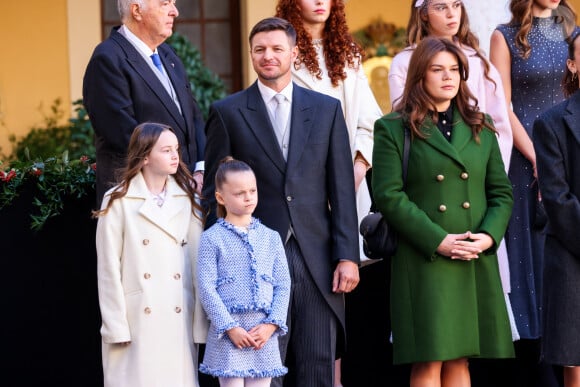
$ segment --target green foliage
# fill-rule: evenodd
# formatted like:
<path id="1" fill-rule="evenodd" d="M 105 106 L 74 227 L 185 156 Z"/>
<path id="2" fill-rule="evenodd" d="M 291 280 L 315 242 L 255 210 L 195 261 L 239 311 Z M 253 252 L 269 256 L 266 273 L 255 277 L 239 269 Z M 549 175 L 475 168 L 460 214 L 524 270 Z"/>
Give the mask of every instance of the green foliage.
<path id="1" fill-rule="evenodd" d="M 201 55 L 198 49 L 192 45 L 190 41 L 184 36 L 174 32 L 166 41 L 176 52 L 184 64 L 193 94 L 197 101 L 205 119 L 207 119 L 211 103 L 226 97 L 226 87 L 222 80 L 205 66 L 202 60 Z"/>
<path id="2" fill-rule="evenodd" d="M 33 206 L 37 210 L 30 214 L 32 230 L 40 230 L 49 218 L 59 215 L 62 211 L 65 197 L 80 198 L 94 191 L 96 165 L 86 156 L 70 160 L 68 151 L 64 151 L 59 157 L 39 158 L 32 159 L 27 148 L 24 149 L 24 159 L 13 160 L 7 167 L 0 161 L 0 209 L 9 204 L 27 187 L 33 189 Z"/>
<path id="3" fill-rule="evenodd" d="M 12 144 L 12 154 L 8 156 L 8 160 L 13 160 L 24 159 L 26 148 L 28 153 L 41 158 L 47 158 L 68 151 L 71 158 L 80 158 L 83 154 L 94 158 L 95 150 L 93 141 L 93 130 L 81 100 L 73 102 L 75 109 L 76 116 L 73 116 L 66 125 L 58 125 L 64 115 L 61 99 L 56 99 L 50 108 L 50 115 L 44 115 L 44 127 L 33 127 L 28 134 L 21 139 L 17 139 L 12 135 L 9 140 Z"/>
<path id="4" fill-rule="evenodd" d="M 34 192 L 33 205 L 37 210 L 30 214 L 32 230 L 40 230 L 48 219 L 61 213 L 65 197 L 79 198 L 94 192 L 96 164 L 89 162 L 96 156 L 93 141 L 93 130 L 81 100 L 74 101 L 75 113 L 66 125 L 58 125 L 64 114 L 61 108 L 62 101 L 57 98 L 50 109 L 50 114 L 44 117 L 44 127 L 35 127 L 25 136 L 17 141 L 13 136 L 10 140 L 14 149 L 5 162 L 0 161 L 0 209 L 10 204 L 26 189 L 30 189 Z"/>

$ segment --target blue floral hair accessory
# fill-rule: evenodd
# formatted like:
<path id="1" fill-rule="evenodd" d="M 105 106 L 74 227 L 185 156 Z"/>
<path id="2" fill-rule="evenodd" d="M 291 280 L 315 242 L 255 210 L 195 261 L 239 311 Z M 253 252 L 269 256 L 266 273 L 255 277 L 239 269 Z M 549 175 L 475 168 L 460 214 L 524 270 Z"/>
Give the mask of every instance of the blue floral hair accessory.
<path id="1" fill-rule="evenodd" d="M 422 6 L 424 2 L 424 0 L 417 0 L 415 4 L 416 9 L 417 8 Z"/>

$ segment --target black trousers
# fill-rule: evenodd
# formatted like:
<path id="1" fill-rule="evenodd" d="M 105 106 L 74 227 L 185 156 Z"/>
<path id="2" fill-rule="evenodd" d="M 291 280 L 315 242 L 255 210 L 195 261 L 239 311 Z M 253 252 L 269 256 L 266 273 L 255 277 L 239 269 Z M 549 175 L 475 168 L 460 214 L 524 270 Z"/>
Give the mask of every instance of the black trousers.
<path id="1" fill-rule="evenodd" d="M 317 287 L 305 264 L 305 260 L 295 239 L 291 237 L 287 242 L 285 248 L 291 276 L 292 287 L 287 322 L 289 329 L 289 333 L 279 338 L 281 355 L 284 363 L 289 369 L 289 373 L 283 378 L 274 378 L 271 386 L 279 387 L 283 386 L 310 387 L 332 387 L 333 383 L 338 321 L 334 313 L 330 308 Z"/>

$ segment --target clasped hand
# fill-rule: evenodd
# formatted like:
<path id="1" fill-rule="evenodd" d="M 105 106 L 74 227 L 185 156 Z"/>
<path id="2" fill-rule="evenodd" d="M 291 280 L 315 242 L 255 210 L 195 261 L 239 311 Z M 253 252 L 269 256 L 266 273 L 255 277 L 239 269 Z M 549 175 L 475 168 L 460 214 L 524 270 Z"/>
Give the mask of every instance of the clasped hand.
<path id="1" fill-rule="evenodd" d="M 248 331 L 241 327 L 234 327 L 227 331 L 228 336 L 234 345 L 239 349 L 252 347 L 256 350 L 263 348 L 266 343 L 278 327 L 276 325 L 267 323 L 269 324 L 259 324 L 255 326 Z"/>
<path id="2" fill-rule="evenodd" d="M 490 248 L 494 243 L 492 238 L 487 233 L 472 233 L 469 231 L 461 234 L 448 234 L 440 244 L 437 249 L 438 253 L 445 256 L 448 256 L 452 259 L 466 260 L 477 259 L 480 253 Z"/>

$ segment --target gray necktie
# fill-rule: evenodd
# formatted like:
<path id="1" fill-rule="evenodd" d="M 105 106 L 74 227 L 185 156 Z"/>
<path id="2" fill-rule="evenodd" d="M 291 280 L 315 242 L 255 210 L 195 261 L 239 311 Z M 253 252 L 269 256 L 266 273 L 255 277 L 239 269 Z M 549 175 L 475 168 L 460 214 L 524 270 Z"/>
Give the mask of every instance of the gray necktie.
<path id="1" fill-rule="evenodd" d="M 278 141 L 285 159 L 287 158 L 288 148 L 288 142 L 289 138 L 287 128 L 289 114 L 290 104 L 284 95 L 280 94 L 276 94 L 274 97 L 276 100 L 277 104 L 274 115 L 274 127 Z"/>

